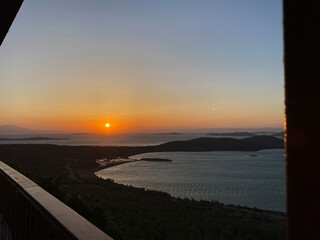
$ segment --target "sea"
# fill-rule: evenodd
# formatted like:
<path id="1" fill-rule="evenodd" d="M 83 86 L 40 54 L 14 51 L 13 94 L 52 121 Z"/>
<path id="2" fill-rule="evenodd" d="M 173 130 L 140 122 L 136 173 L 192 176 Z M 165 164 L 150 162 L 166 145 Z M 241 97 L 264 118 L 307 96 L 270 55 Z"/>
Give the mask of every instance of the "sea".
<path id="1" fill-rule="evenodd" d="M 208 137 L 207 133 L 174 133 L 161 133 L 121 134 L 89 134 L 85 133 L 71 134 L 37 134 L 39 135 L 32 134 L 0 135 L 0 144 L 46 144 L 69 145 L 78 145 L 101 146 L 143 146 L 154 145 L 163 143 L 171 141 L 183 140 L 187 140 L 196 138 L 201 137 Z M 52 140 L 22 140 L 30 137 L 48 137 Z M 4 139 L 17 139 L 14 141 L 9 141 Z M 55 138 L 65 138 L 63 139 L 55 140 Z M 234 138 L 244 138 L 235 136 Z"/>
<path id="2" fill-rule="evenodd" d="M 285 154 L 283 149 L 273 149 L 253 152 L 243 151 L 222 151 L 200 152 L 167 152 L 145 153 L 130 157 L 135 159 L 146 158 L 163 158 L 172 160 L 172 162 L 151 162 L 141 161 L 124 164 L 101 170 L 95 174 L 103 179 L 112 179 L 117 183 L 153 190 L 166 192 L 175 197 L 186 198 L 197 200 L 218 201 L 222 203 L 252 207 L 269 210 L 286 212 L 285 171 Z M 62 140 L 16 141 L 0 141 L 0 144 L 40 144 L 77 145 L 122 146 L 136 146 L 160 144 L 168 141 L 187 140 L 199 137 L 210 137 L 203 133 L 191 133 L 181 134 L 175 133 L 159 134 L 154 134 L 99 135 L 95 134 L 81 134 L 67 135 L 68 139 Z M 66 137 L 58 135 L 53 137 Z M 244 138 L 236 136 L 233 138 Z"/>
<path id="3" fill-rule="evenodd" d="M 269 210 L 285 212 L 286 208 L 285 175 L 285 169 L 284 150 L 275 149 L 273 150 L 262 150 L 255 152 L 222 151 L 208 152 L 170 152 L 148 153 L 132 156 L 132 158 L 163 158 L 172 160 L 172 162 L 151 162 L 141 161 L 128 163 L 99 171 L 96 175 L 105 179 L 113 179 L 115 182 L 136 187 L 166 192 L 176 197 L 210 201 L 215 200 L 222 203 L 252 207 Z"/>

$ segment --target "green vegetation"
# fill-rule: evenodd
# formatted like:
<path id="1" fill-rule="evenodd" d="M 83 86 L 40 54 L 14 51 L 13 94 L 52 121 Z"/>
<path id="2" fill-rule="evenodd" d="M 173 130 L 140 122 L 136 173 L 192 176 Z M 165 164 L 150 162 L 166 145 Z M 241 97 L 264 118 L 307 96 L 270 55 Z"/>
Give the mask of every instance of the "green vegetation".
<path id="1" fill-rule="evenodd" d="M 108 158 L 130 154 L 142 149 L 109 147 L 73 147 L 49 145 L 0 145 L 0 159 L 12 165 L 18 166 L 18 170 L 25 174 L 40 185 L 115 239 L 255 239 L 285 239 L 286 230 L 285 223 L 285 214 L 281 213 L 233 206 L 227 206 L 217 202 L 197 201 L 175 198 L 165 193 L 116 184 L 111 180 L 103 180 L 96 177 L 91 172 L 98 167 L 94 160 L 100 158 Z M 75 177 L 71 177 L 66 167 L 67 165 L 74 171 Z"/>
<path id="2" fill-rule="evenodd" d="M 153 191 L 147 191 L 140 189 L 114 184 L 111 180 L 104 181 L 98 186 L 94 186 L 86 184 L 83 186 L 63 185 L 61 180 L 47 179 L 42 179 L 39 183 L 43 187 L 68 205 L 101 229 L 116 239 L 285 239 L 285 223 L 282 214 L 273 214 L 264 211 L 258 212 L 251 209 L 243 209 L 230 206 L 226 206 L 217 202 L 195 201 L 184 199 L 175 199 L 164 193 Z"/>

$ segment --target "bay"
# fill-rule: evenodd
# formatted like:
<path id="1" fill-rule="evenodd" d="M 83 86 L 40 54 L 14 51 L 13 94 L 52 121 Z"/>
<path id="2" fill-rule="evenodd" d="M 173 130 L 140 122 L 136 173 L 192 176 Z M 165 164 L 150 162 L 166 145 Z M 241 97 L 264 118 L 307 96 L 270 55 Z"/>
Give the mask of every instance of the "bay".
<path id="1" fill-rule="evenodd" d="M 149 162 L 141 161 L 120 165 L 102 170 L 96 173 L 100 177 L 107 179 L 113 179 L 115 182 L 127 185 L 166 192 L 175 197 L 186 198 L 198 200 L 215 200 L 227 204 L 239 205 L 277 211 L 286 212 L 285 171 L 285 158 L 283 149 L 276 149 L 272 150 L 263 150 L 255 152 L 222 151 L 208 152 L 172 152 L 148 153 L 132 156 L 132 158 L 162 158 L 171 159 L 173 162 Z"/>

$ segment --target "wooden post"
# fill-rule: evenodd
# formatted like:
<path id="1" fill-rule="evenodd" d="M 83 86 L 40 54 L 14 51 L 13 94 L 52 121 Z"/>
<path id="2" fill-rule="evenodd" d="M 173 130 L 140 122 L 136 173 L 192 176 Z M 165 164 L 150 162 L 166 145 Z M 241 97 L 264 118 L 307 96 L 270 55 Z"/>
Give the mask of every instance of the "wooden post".
<path id="1" fill-rule="evenodd" d="M 288 232 L 288 240 L 298 239 L 301 240 L 320 239 L 320 0 L 283 0 L 284 26 L 284 53 L 285 87 L 286 127 L 287 134 L 286 139 L 287 194 Z"/>

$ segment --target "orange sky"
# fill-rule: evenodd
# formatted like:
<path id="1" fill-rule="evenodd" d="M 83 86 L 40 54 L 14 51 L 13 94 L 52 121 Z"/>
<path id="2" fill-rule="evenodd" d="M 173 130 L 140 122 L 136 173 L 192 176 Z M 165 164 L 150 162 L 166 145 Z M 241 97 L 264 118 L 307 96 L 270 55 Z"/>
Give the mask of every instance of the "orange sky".
<path id="1" fill-rule="evenodd" d="M 281 4 L 248 4 L 232 1 L 228 4 L 212 1 L 201 4 L 186 2 L 183 8 L 175 1 L 155 5 L 147 1 L 139 7 L 132 5 L 130 1 L 119 2 L 90 1 L 78 5 L 76 0 L 54 2 L 45 0 L 40 4 L 34 1 L 25 1 L 0 50 L 0 124 L 13 124 L 28 128 L 82 132 L 112 133 L 158 131 L 201 128 L 230 127 L 283 127 L 283 80 L 282 55 Z M 108 122 L 112 125 L 109 129 L 103 126 Z"/>

